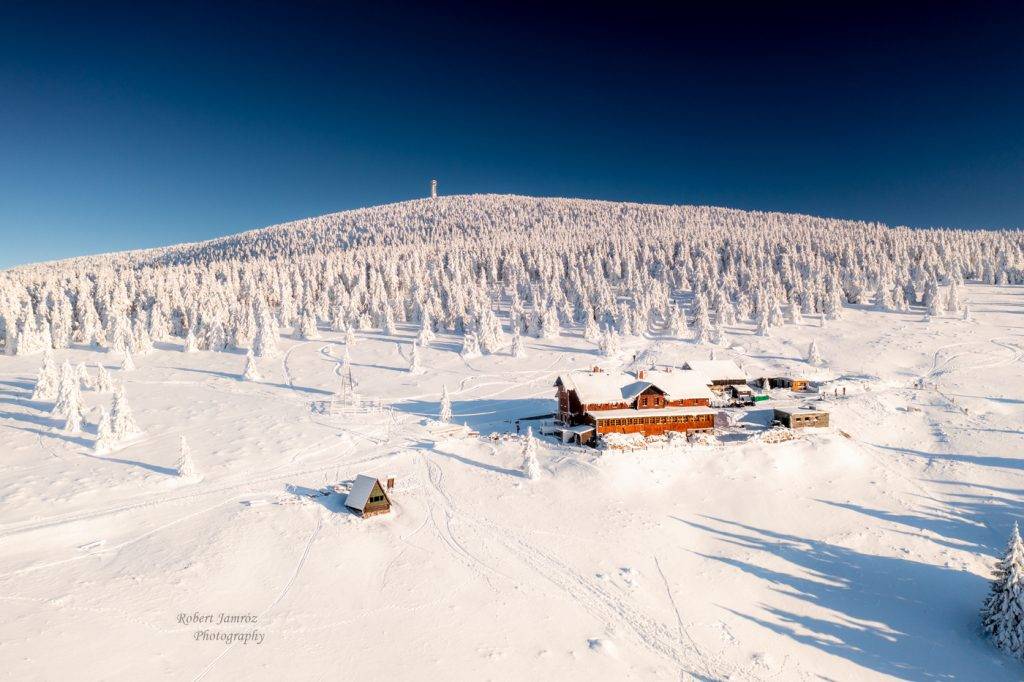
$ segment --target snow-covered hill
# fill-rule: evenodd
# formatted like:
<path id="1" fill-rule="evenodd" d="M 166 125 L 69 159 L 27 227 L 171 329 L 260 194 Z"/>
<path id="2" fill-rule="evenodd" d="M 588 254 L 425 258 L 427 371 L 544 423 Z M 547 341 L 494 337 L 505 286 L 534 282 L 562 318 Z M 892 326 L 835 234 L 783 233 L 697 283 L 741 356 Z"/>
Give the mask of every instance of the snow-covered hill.
<path id="1" fill-rule="evenodd" d="M 15 679 L 317 679 L 323 676 L 451 679 L 1020 679 L 1024 666 L 994 649 L 980 634 L 978 614 L 993 564 L 1024 504 L 1024 299 L 1021 233 L 912 230 L 780 214 L 515 197 L 449 197 L 342 213 L 192 245 L 43 264 L 2 273 L 0 315 L 7 356 L 0 356 L 0 667 Z M 736 409 L 716 445 L 658 444 L 634 452 L 596 451 L 538 438 L 539 479 L 523 476 L 524 441 L 513 420 L 553 411 L 553 378 L 563 370 L 598 365 L 613 370 L 707 358 L 734 359 L 751 376 L 804 376 L 821 384 L 833 425 L 780 443 L 762 437 L 767 408 Z M 362 520 L 344 509 L 345 487 L 359 472 L 396 480 L 391 514 Z M 46 348 L 82 395 L 36 389 Z M 438 424 L 444 386 L 451 398 L 454 425 Z M 77 400 L 83 424 L 75 431 L 66 413 Z M 820 365 L 805 360 L 812 340 L 821 351 Z M 115 414 L 101 443 L 101 411 Z M 780 388 L 767 404 L 797 400 Z M 141 434 L 124 426 L 130 412 Z"/>

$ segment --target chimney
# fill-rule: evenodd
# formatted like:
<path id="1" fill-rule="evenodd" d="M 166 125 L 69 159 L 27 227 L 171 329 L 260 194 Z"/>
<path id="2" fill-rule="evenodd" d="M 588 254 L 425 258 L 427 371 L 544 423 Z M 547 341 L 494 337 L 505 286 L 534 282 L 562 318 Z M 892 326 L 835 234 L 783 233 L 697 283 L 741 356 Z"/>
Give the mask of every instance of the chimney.
<path id="1" fill-rule="evenodd" d="M 394 484 L 395 480 L 392 476 L 392 478 L 388 478 L 386 482 L 386 487 L 388 491 L 390 491 L 394 488 Z"/>
<path id="2" fill-rule="evenodd" d="M 646 371 L 644 370 L 639 370 L 637 374 L 638 381 L 639 380 L 644 380 L 646 375 Z"/>

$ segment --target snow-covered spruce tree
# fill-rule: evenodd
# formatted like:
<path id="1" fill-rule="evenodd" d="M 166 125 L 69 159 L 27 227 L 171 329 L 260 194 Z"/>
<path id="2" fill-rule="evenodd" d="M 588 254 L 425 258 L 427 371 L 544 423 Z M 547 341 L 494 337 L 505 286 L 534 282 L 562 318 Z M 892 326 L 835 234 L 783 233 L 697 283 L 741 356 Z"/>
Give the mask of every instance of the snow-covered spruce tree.
<path id="1" fill-rule="evenodd" d="M 816 340 L 812 340 L 809 346 L 806 361 L 812 365 L 820 365 L 823 363 L 823 359 L 820 353 Z"/>
<path id="2" fill-rule="evenodd" d="M 710 319 L 707 307 L 706 299 L 702 294 L 698 294 L 695 299 L 693 314 L 694 319 L 692 326 L 694 337 L 694 342 L 700 344 L 705 344 L 710 342 L 712 333 Z"/>
<path id="3" fill-rule="evenodd" d="M 961 312 L 962 304 L 960 293 L 960 288 L 957 282 L 955 281 L 950 284 L 946 301 L 946 310 L 951 313 L 958 314 Z"/>
<path id="4" fill-rule="evenodd" d="M 416 343 L 422 347 L 428 347 L 432 339 L 430 334 L 429 334 L 426 326 L 421 326 L 417 334 Z"/>
<path id="5" fill-rule="evenodd" d="M 937 293 L 929 297 L 927 305 L 926 305 L 928 317 L 940 317 L 944 309 L 942 297 Z"/>
<path id="6" fill-rule="evenodd" d="M 532 432 L 532 427 L 528 427 L 523 449 L 523 461 L 522 470 L 525 477 L 532 480 L 540 479 L 541 471 L 537 456 L 537 444 Z"/>
<path id="7" fill-rule="evenodd" d="M 446 385 L 442 384 L 442 393 L 440 403 L 440 407 L 438 421 L 445 423 L 450 423 L 453 417 L 451 399 Z"/>
<path id="8" fill-rule="evenodd" d="M 109 373 L 103 365 L 99 363 L 96 363 L 97 373 L 94 385 L 96 392 L 103 393 L 112 392 L 114 389 L 114 385 Z"/>
<path id="9" fill-rule="evenodd" d="M 136 368 L 130 347 L 125 346 L 123 352 L 123 359 L 120 368 L 123 371 L 134 371 Z"/>
<path id="10" fill-rule="evenodd" d="M 350 325 L 345 333 L 345 342 L 346 348 L 350 348 L 354 346 L 357 338 L 354 329 Z"/>
<path id="11" fill-rule="evenodd" d="M 184 435 L 181 435 L 179 441 L 179 456 L 175 467 L 178 477 L 185 479 L 198 479 L 198 474 L 195 467 L 190 448 Z"/>
<path id="12" fill-rule="evenodd" d="M 137 319 L 134 325 L 132 350 L 136 355 L 144 356 L 153 352 L 154 346 L 146 325 L 142 323 L 140 319 Z"/>
<path id="13" fill-rule="evenodd" d="M 557 312 L 554 306 L 552 305 L 546 308 L 541 316 L 540 333 L 540 337 L 546 339 L 557 338 L 561 332 L 561 327 Z"/>
<path id="14" fill-rule="evenodd" d="M 481 357 L 481 353 L 477 337 L 474 332 L 466 332 L 463 341 L 463 346 L 461 352 L 462 357 L 468 359 L 477 358 Z"/>
<path id="15" fill-rule="evenodd" d="M 514 326 L 512 336 L 510 352 L 510 355 L 515 358 L 522 358 L 526 357 L 526 352 L 524 343 L 521 335 L 518 326 Z"/>
<path id="16" fill-rule="evenodd" d="M 51 414 L 68 417 L 73 411 L 81 412 L 81 399 L 80 384 L 76 373 L 69 362 L 65 360 L 61 367 L 57 395 Z"/>
<path id="17" fill-rule="evenodd" d="M 111 420 L 114 439 L 119 442 L 141 433 L 135 421 L 130 407 L 127 402 L 124 385 L 122 383 L 118 388 L 114 395 L 111 412 Z"/>
<path id="18" fill-rule="evenodd" d="M 319 333 L 316 318 L 310 311 L 306 310 L 300 315 L 299 328 L 299 337 L 305 340 L 314 340 L 319 338 Z"/>
<path id="19" fill-rule="evenodd" d="M 602 355 L 609 357 L 615 356 L 620 351 L 620 345 L 617 333 L 609 326 L 605 331 L 600 347 Z"/>
<path id="20" fill-rule="evenodd" d="M 260 373 L 254 356 L 252 350 L 248 350 L 246 357 L 246 361 L 241 379 L 245 381 L 257 382 L 262 381 L 262 377 Z"/>
<path id="21" fill-rule="evenodd" d="M 800 305 L 794 302 L 795 303 L 790 304 L 789 307 L 790 322 L 795 325 L 803 324 L 803 318 Z"/>
<path id="22" fill-rule="evenodd" d="M 1024 546 L 1015 521 L 1007 548 L 1003 556 L 996 565 L 990 591 L 982 609 L 982 627 L 997 647 L 1017 658 L 1024 658 Z"/>
<path id="23" fill-rule="evenodd" d="M 94 381 L 88 371 L 88 369 L 85 363 L 79 363 L 75 370 L 79 383 L 80 389 L 87 390 L 94 388 Z"/>
<path id="24" fill-rule="evenodd" d="M 588 312 L 586 318 L 584 330 L 584 339 L 591 343 L 597 344 L 600 340 L 601 336 L 601 331 L 592 314 Z M 513 332 L 515 337 L 518 327 L 514 327 Z"/>
<path id="25" fill-rule="evenodd" d="M 183 345 L 182 350 L 185 353 L 194 353 L 199 350 L 196 336 L 191 328 L 187 332 Z"/>
<path id="26" fill-rule="evenodd" d="M 759 336 L 764 336 L 766 337 L 770 335 L 770 313 L 768 308 L 766 305 L 762 305 L 759 310 L 757 317 L 757 325 L 756 334 Z"/>
<path id="27" fill-rule="evenodd" d="M 98 454 L 108 452 L 116 447 L 117 441 L 114 432 L 111 418 L 105 407 L 100 407 L 100 415 L 97 427 L 97 437 L 93 447 L 94 451 Z"/>
<path id="28" fill-rule="evenodd" d="M 424 371 L 422 364 L 420 349 L 419 345 L 417 343 L 413 342 L 410 349 L 409 370 L 410 374 L 422 374 Z"/>
<path id="29" fill-rule="evenodd" d="M 44 352 L 43 361 L 38 374 L 34 390 L 31 399 L 34 401 L 49 401 L 57 398 L 60 381 L 60 376 L 58 372 L 58 368 L 55 362 L 52 351 L 48 350 Z"/>
<path id="30" fill-rule="evenodd" d="M 83 409 L 80 404 L 76 409 L 69 410 L 64 425 L 64 430 L 70 433 L 78 433 L 81 431 L 83 416 Z"/>
<path id="31" fill-rule="evenodd" d="M 253 342 L 252 353 L 257 357 L 271 357 L 277 354 L 277 329 L 276 324 L 269 312 L 263 309 L 257 320 L 257 327 Z"/>

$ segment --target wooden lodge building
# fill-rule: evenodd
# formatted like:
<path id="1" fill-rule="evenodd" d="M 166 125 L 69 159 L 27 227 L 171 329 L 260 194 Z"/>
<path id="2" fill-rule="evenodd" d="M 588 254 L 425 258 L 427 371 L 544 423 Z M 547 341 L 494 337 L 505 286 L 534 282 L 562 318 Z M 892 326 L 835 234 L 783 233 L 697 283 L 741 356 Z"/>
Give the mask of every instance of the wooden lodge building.
<path id="1" fill-rule="evenodd" d="M 598 436 L 610 433 L 640 433 L 646 436 L 662 434 L 669 431 L 686 432 L 710 432 L 714 427 L 715 411 L 709 407 L 714 395 L 709 388 L 710 381 L 700 372 L 672 368 L 642 371 L 635 375 L 622 372 L 607 372 L 595 367 L 591 370 L 576 370 L 560 375 L 555 382 L 558 406 L 557 416 L 563 441 L 593 445 Z"/>

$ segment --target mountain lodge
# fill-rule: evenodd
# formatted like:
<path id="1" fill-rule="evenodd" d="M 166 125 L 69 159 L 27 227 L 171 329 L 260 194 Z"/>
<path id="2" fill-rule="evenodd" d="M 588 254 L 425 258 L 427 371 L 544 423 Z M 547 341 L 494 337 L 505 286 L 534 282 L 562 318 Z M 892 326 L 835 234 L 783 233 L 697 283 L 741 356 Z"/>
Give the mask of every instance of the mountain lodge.
<path id="1" fill-rule="evenodd" d="M 592 445 L 600 435 L 607 433 L 640 433 L 646 436 L 661 434 L 668 431 L 689 432 L 710 432 L 714 427 L 715 410 L 709 408 L 714 395 L 709 388 L 710 380 L 700 372 L 674 368 L 640 371 L 635 374 L 604 370 L 596 366 L 590 370 L 576 370 L 560 375 L 556 380 L 558 408 L 557 416 L 563 441 Z"/>

